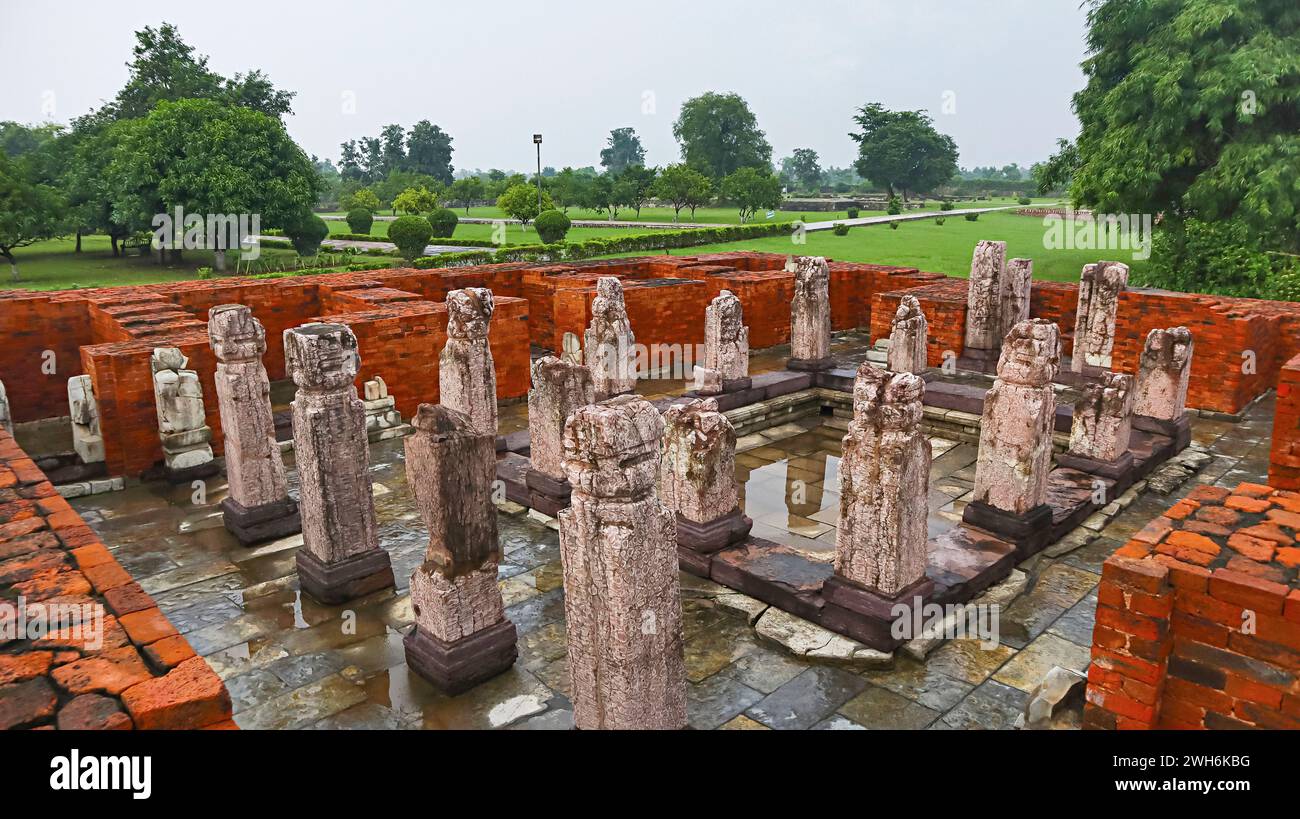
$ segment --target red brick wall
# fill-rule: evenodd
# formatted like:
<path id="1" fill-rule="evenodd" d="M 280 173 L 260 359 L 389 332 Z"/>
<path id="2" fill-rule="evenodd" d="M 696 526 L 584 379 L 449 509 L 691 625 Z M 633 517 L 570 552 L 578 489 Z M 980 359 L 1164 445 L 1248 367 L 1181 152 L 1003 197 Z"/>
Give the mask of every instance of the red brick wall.
<path id="1" fill-rule="evenodd" d="M 1300 490 L 1300 356 L 1295 356 L 1283 367 L 1278 380 L 1276 405 L 1272 438 L 1269 475 L 1270 483 L 1276 487 L 1291 490 Z"/>
<path id="2" fill-rule="evenodd" d="M 1099 592 L 1084 719 L 1089 728 L 1300 728 L 1300 542 L 1300 494 L 1255 484 L 1241 484 L 1234 491 L 1203 485 L 1151 523 L 1105 562 Z"/>
<path id="3" fill-rule="evenodd" d="M 94 338 L 85 302 L 60 300 L 48 294 L 29 294 L 18 290 L 0 294 L 0 364 L 0 378 L 5 386 L 13 418 L 17 423 L 68 414 L 67 380 L 83 373 L 79 351 L 81 345 L 92 343 Z M 53 355 L 50 365 L 54 372 L 43 372 L 49 350 Z"/>

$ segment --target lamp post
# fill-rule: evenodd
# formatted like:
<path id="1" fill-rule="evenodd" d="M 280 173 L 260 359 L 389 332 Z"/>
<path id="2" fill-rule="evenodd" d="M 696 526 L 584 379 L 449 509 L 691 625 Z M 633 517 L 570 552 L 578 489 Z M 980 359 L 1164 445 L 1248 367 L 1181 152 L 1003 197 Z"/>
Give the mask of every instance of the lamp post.
<path id="1" fill-rule="evenodd" d="M 542 135 L 538 133 L 533 135 L 533 141 L 536 146 L 537 156 L 537 177 L 538 199 L 538 213 L 540 214 L 542 210 L 542 181 L 540 157 L 540 146 L 542 143 Z"/>

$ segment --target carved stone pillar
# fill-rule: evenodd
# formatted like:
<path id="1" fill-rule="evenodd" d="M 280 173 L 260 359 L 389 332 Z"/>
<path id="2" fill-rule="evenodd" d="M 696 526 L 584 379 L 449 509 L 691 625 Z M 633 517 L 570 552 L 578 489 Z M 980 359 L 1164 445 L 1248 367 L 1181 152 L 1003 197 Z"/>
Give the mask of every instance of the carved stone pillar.
<path id="1" fill-rule="evenodd" d="M 791 358 L 787 364 L 788 368 L 798 370 L 823 370 L 833 366 L 830 349 L 831 337 L 831 316 L 829 296 L 829 267 L 823 257 L 799 257 L 796 261 L 794 296 L 791 305 Z"/>
<path id="2" fill-rule="evenodd" d="M 475 431 L 496 436 L 498 423 L 495 368 L 487 337 L 495 304 L 491 291 L 484 288 L 466 288 L 450 291 L 446 300 L 448 311 L 447 341 L 441 353 L 439 364 L 439 403 L 467 415 Z"/>
<path id="3" fill-rule="evenodd" d="M 98 406 L 94 395 L 92 381 L 89 375 L 72 376 L 68 382 L 68 396 L 72 428 L 73 448 L 84 464 L 105 462 L 105 449 L 100 427 Z"/>
<path id="4" fill-rule="evenodd" d="M 1107 369 L 1111 367 L 1118 307 L 1120 295 L 1126 287 L 1129 275 L 1129 267 L 1121 262 L 1103 262 L 1083 266 L 1080 280 L 1071 371 L 1083 373 L 1085 366 Z"/>
<path id="5" fill-rule="evenodd" d="M 678 548 L 701 554 L 708 554 L 745 540 L 754 523 L 739 510 L 735 473 L 736 431 L 712 399 L 673 405 L 664 413 L 665 429 L 660 457 L 659 494 L 663 504 L 675 513 Z"/>
<path id="6" fill-rule="evenodd" d="M 1152 329 L 1148 336 L 1140 359 L 1134 407 L 1133 428 L 1173 437 L 1177 449 L 1181 450 L 1190 443 L 1190 422 L 1186 413 L 1186 402 L 1193 352 L 1193 338 L 1186 326 L 1167 329 Z"/>
<path id="7" fill-rule="evenodd" d="M 887 355 L 887 370 L 898 373 L 922 373 L 927 367 L 927 349 L 928 323 L 915 296 L 903 295 L 892 321 L 889 347 Z"/>
<path id="8" fill-rule="evenodd" d="M 982 352 L 987 358 L 1000 347 L 1005 331 L 1001 326 L 1003 297 L 1002 291 L 1006 261 L 1006 243 L 1001 241 L 980 240 L 974 249 L 968 287 L 967 309 L 964 345 L 966 356 L 973 357 Z"/>
<path id="9" fill-rule="evenodd" d="M 1000 284 L 1000 331 L 1003 336 L 1017 324 L 1030 318 L 1030 313 L 1032 290 L 1032 259 L 1014 258 L 1007 261 L 1003 271 L 1003 277 Z"/>
<path id="10" fill-rule="evenodd" d="M 1059 465 L 1125 482 L 1124 488 L 1132 483 L 1128 476 L 1132 470 L 1134 458 L 1130 449 L 1131 425 L 1134 402 L 1134 378 L 1127 374 L 1104 372 L 1098 381 L 1087 382 L 1082 386 L 1080 399 L 1074 404 L 1070 444 L 1067 452 L 1056 457 Z"/>
<path id="11" fill-rule="evenodd" d="M 696 367 L 697 380 L 696 389 L 702 394 L 714 394 L 749 389 L 753 382 L 748 373 L 749 365 L 748 328 L 744 325 L 741 301 L 729 290 L 723 290 L 706 308 L 704 358 L 703 367 Z"/>
<path id="12" fill-rule="evenodd" d="M 304 546 L 297 551 L 297 568 L 302 589 L 321 602 L 335 604 L 395 585 L 388 553 L 379 546 L 374 505 L 364 407 L 353 384 L 360 366 L 356 338 L 346 325 L 311 323 L 284 331 L 285 363 L 298 389 L 292 405 L 296 465 L 299 473 Z"/>
<path id="13" fill-rule="evenodd" d="M 622 286 L 619 280 L 613 277 L 601 277 L 597 283 L 597 294 L 592 304 L 592 320 L 585 333 L 584 350 L 586 365 L 591 372 L 597 400 L 633 392 L 636 384 L 636 359 L 635 340 L 627 314 Z"/>
<path id="14" fill-rule="evenodd" d="M 550 355 L 535 361 L 532 368 L 532 386 L 528 398 L 528 413 L 531 466 L 525 474 L 525 482 L 530 491 L 531 507 L 553 517 L 569 503 L 571 489 L 564 471 L 563 438 L 565 422 L 580 407 L 595 403 L 595 394 L 591 371 L 586 367 Z"/>
<path id="15" fill-rule="evenodd" d="M 218 470 L 210 444 L 212 432 L 206 421 L 202 389 L 197 372 L 185 368 L 189 361 L 177 347 L 155 348 L 151 359 L 156 409 L 163 452 L 166 479 L 173 483 L 182 483 L 216 474 Z"/>

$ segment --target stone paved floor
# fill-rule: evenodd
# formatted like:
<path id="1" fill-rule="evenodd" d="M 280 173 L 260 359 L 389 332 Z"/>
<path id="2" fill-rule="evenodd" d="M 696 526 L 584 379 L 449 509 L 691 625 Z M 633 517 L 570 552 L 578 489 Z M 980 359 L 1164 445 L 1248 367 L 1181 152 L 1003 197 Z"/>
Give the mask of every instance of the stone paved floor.
<path id="1" fill-rule="evenodd" d="M 190 489 L 153 484 L 76 500 L 73 505 L 228 685 L 237 721 L 244 728 L 570 728 L 559 540 L 555 530 L 520 513 L 499 515 L 505 563 L 499 569 L 509 617 L 519 629 L 519 659 L 513 670 L 458 697 L 446 697 L 406 670 L 401 639 L 413 619 L 405 587 L 425 548 L 426 534 L 409 501 L 400 440 L 373 445 L 372 470 L 383 545 L 390 551 L 399 587 L 340 607 L 322 606 L 300 596 L 293 570 L 299 536 L 244 550 L 224 531 L 217 505 L 225 494 L 225 483 L 212 480 L 205 497 L 193 497 Z M 802 660 L 758 636 L 742 614 L 716 604 L 716 586 L 682 574 L 690 722 L 699 729 L 1009 728 L 1036 684 L 1054 664 L 1081 670 L 1087 665 L 1100 565 L 1128 536 L 1200 482 L 1231 486 L 1266 476 L 1272 399 L 1257 403 L 1243 423 L 1196 418 L 1193 438 L 1213 451 L 1215 460 L 1170 496 L 1147 493 L 1111 522 L 1093 543 L 1057 558 L 1037 557 L 1023 563 L 1028 589 L 1001 614 L 999 643 L 990 651 L 971 640 L 949 641 L 921 663 L 898 654 L 891 668 L 863 670 Z M 833 552 L 840 431 L 813 419 L 744 438 L 737 468 L 756 533 L 830 560 Z M 973 477 L 974 445 L 936 439 L 929 521 L 932 534 L 955 524 Z M 518 421 L 519 408 L 503 408 Z"/>

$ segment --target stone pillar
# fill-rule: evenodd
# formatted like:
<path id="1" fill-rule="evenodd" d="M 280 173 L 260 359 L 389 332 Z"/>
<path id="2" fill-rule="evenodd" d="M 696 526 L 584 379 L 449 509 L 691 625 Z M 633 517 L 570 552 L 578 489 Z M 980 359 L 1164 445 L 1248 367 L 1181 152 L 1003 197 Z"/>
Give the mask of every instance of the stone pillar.
<path id="1" fill-rule="evenodd" d="M 353 384 L 360 366 L 356 338 L 346 325 L 310 323 L 284 331 L 285 364 L 299 390 L 292 403 L 295 457 L 299 476 L 304 545 L 297 551 L 297 569 L 302 590 L 323 603 L 337 604 L 395 584 L 388 553 L 379 546 L 371 480 L 364 407 Z"/>
<path id="2" fill-rule="evenodd" d="M 1129 267 L 1121 262 L 1103 262 L 1085 265 L 1082 270 L 1078 293 L 1078 301 L 1071 370 L 1081 374 L 1086 367 L 1111 368 L 1118 306 L 1120 295 L 1126 287 L 1129 275 Z"/>
<path id="3" fill-rule="evenodd" d="M 973 500 L 966 506 L 963 521 L 1017 542 L 1026 553 L 1040 549 L 1050 536 L 1052 513 L 1046 502 L 1052 455 L 1052 439 L 1056 404 L 1052 381 L 1059 367 L 1060 346 L 1058 325 L 1039 318 L 1017 324 L 1006 336 L 998 364 L 997 377 L 984 402 Z"/>
<path id="4" fill-rule="evenodd" d="M 1134 459 L 1130 449 L 1131 425 L 1134 400 L 1134 378 L 1130 375 L 1105 371 L 1098 380 L 1083 384 L 1081 397 L 1074 405 L 1069 451 L 1057 457 L 1059 465 L 1126 482 L 1124 487 L 1115 487 L 1119 491 L 1131 484 L 1130 475 Z"/>
<path id="5" fill-rule="evenodd" d="M 1015 258 L 1008 260 L 1003 270 L 1003 277 L 999 287 L 1001 304 L 999 330 L 1002 336 L 1017 324 L 1030 318 L 1030 311 L 1032 292 L 1032 260 L 1023 258 Z"/>
<path id="6" fill-rule="evenodd" d="M 681 607 L 674 514 L 655 497 L 655 481 L 664 420 L 652 404 L 635 396 L 620 396 L 602 403 L 579 408 L 567 422 L 564 435 L 565 469 L 572 488 L 571 506 L 559 513 L 569 665 L 576 727 L 580 729 L 680 729 L 687 726 Z"/>
<path id="7" fill-rule="evenodd" d="M 619 280 L 613 277 L 601 277 L 597 283 L 597 295 L 593 301 L 591 323 L 585 333 L 584 346 L 586 365 L 591 372 L 597 401 L 634 391 L 636 379 L 636 361 L 635 338 L 627 315 L 622 286 Z"/>
<path id="8" fill-rule="evenodd" d="M 196 371 L 185 368 L 189 361 L 177 347 L 154 348 L 151 360 L 156 408 L 167 479 L 173 483 L 182 483 L 216 474 L 218 470 L 210 444 L 212 432 L 206 421 L 202 389 Z"/>
<path id="9" fill-rule="evenodd" d="M 830 356 L 831 316 L 829 296 L 829 270 L 826 260 L 821 257 L 799 257 L 796 264 L 795 277 L 795 290 L 791 305 L 791 358 L 787 364 L 788 368 L 798 370 L 821 370 L 830 368 L 833 362 Z"/>
<path id="10" fill-rule="evenodd" d="M 915 296 L 903 295 L 892 321 L 889 348 L 887 354 L 887 370 L 898 373 L 920 373 L 927 368 L 927 349 L 928 323 Z"/>
<path id="11" fill-rule="evenodd" d="M 1168 329 L 1152 329 L 1148 336 L 1140 359 L 1134 407 L 1133 428 L 1156 433 L 1173 438 L 1177 449 L 1185 448 L 1190 442 L 1190 423 L 1185 410 L 1193 351 L 1193 339 L 1189 330 L 1182 326 Z"/>
<path id="12" fill-rule="evenodd" d="M 491 499 L 496 460 L 494 436 L 474 430 L 467 416 L 441 405 L 421 404 L 413 422 L 415 432 L 405 439 L 406 472 L 420 515 L 431 533 L 424 563 L 413 573 L 409 587 L 416 625 L 403 641 L 408 667 L 447 693 L 457 694 L 512 667 L 517 654 L 515 626 L 505 617 L 503 599 L 496 578 L 500 558 L 496 511 Z"/>
<path id="13" fill-rule="evenodd" d="M 713 394 L 749 389 L 753 383 L 748 374 L 749 359 L 748 328 L 744 325 L 741 301 L 731 292 L 724 289 L 705 309 L 705 339 L 703 367 L 696 367 L 696 390 L 702 394 Z"/>
<path id="14" fill-rule="evenodd" d="M 12 435 L 14 430 L 11 410 L 4 385 L 0 380 L 0 426 Z"/>
<path id="15" fill-rule="evenodd" d="M 490 290 L 483 288 L 466 288 L 449 292 L 446 299 L 448 311 L 447 341 L 441 353 L 439 365 L 440 404 L 468 415 L 474 431 L 495 436 L 498 424 L 495 371 L 488 340 L 491 317 L 494 311 L 494 300 Z"/>
<path id="16" fill-rule="evenodd" d="M 971 358 L 990 358 L 1000 346 L 1005 332 L 1001 325 L 1003 294 L 1002 290 L 1006 263 L 1006 243 L 1001 241 L 980 240 L 974 250 L 968 285 L 968 300 L 964 342 L 965 356 Z"/>
<path id="17" fill-rule="evenodd" d="M 223 450 L 230 495 L 220 503 L 225 527 L 245 546 L 295 533 L 302 529 L 297 505 L 289 496 L 281 452 L 275 436 L 268 375 L 261 359 L 266 350 L 265 330 L 248 307 L 236 304 L 214 306 L 209 312 L 209 342 L 217 360 L 214 378 L 224 439 Z"/>
<path id="18" fill-rule="evenodd" d="M 754 522 L 739 509 L 735 470 L 736 433 L 732 425 L 719 410 L 712 399 L 690 401 L 672 406 L 663 414 L 666 428 L 661 449 L 659 471 L 659 496 L 664 505 L 675 513 L 678 549 L 701 554 L 708 554 L 745 540 Z"/>
<path id="19" fill-rule="evenodd" d="M 580 407 L 595 403 L 595 393 L 591 372 L 587 367 L 547 355 L 533 363 L 528 401 L 528 419 L 530 442 L 530 467 L 525 474 L 525 483 L 530 491 L 531 507 L 552 517 L 568 505 L 571 489 L 564 470 L 563 437 L 566 420 Z"/>
<path id="20" fill-rule="evenodd" d="M 363 404 L 365 409 L 367 434 L 370 441 L 381 440 L 401 434 L 404 426 L 402 416 L 395 408 L 395 400 L 389 393 L 384 379 L 377 375 L 363 383 Z"/>
<path id="21" fill-rule="evenodd" d="M 78 375 L 70 378 L 68 382 L 68 392 L 74 450 L 84 464 L 100 463 L 105 461 L 105 451 L 101 430 L 97 402 L 94 395 L 92 381 L 90 375 Z"/>

